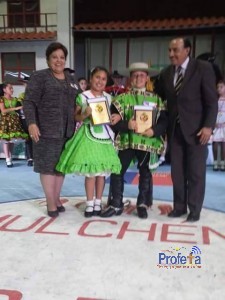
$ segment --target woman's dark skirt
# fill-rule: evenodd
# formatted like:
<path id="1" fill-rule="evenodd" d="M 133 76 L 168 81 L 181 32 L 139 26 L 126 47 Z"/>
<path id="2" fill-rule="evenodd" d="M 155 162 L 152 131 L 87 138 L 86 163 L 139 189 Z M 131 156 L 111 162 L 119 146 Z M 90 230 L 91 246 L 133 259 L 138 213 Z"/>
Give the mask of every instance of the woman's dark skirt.
<path id="1" fill-rule="evenodd" d="M 33 148 L 34 172 L 41 173 L 39 174 L 53 175 L 60 174 L 59 172 L 55 170 L 55 167 L 58 161 L 59 161 L 60 155 L 67 140 L 66 138 L 60 139 L 55 139 L 41 138 L 40 136 L 40 141 L 39 139 L 38 143 L 33 142 Z"/>

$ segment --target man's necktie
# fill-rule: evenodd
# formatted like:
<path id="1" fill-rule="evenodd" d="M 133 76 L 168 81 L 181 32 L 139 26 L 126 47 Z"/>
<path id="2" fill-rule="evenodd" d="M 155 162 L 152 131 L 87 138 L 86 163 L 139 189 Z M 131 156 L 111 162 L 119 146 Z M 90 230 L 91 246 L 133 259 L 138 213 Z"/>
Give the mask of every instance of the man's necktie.
<path id="1" fill-rule="evenodd" d="M 177 70 L 177 78 L 175 84 L 175 88 L 176 94 L 178 94 L 183 81 L 183 78 L 182 69 L 180 65 Z"/>

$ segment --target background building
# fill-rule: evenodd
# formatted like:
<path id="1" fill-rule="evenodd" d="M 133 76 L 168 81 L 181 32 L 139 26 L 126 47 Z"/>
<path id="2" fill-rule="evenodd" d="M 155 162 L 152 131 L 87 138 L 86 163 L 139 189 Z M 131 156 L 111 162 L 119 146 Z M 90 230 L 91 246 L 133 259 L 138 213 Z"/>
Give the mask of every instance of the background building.
<path id="1" fill-rule="evenodd" d="M 67 66 L 76 70 L 76 77 L 84 76 L 88 78 L 91 68 L 97 65 L 104 65 L 111 72 L 117 70 L 121 75 L 125 74 L 129 63 L 135 61 L 146 61 L 154 67 L 161 69 L 169 63 L 168 56 L 168 43 L 171 38 L 178 35 L 187 35 L 193 43 L 193 53 L 194 57 L 206 52 L 213 54 L 224 76 L 225 73 L 225 18 L 224 13 L 221 9 L 220 0 L 215 0 L 209 4 L 201 0 L 196 1 L 190 0 L 174 1 L 172 6 L 169 1 L 164 0 L 157 2 L 142 0 L 139 6 L 127 0 L 120 1 L 100 0 L 96 1 L 87 0 L 0 0 L 0 55 L 1 59 L 0 68 L 0 81 L 11 81 L 15 86 L 15 95 L 22 91 L 23 86 L 18 83 L 18 79 L 30 74 L 35 70 L 46 68 L 45 49 L 51 41 L 60 41 L 68 48 L 69 52 Z"/>

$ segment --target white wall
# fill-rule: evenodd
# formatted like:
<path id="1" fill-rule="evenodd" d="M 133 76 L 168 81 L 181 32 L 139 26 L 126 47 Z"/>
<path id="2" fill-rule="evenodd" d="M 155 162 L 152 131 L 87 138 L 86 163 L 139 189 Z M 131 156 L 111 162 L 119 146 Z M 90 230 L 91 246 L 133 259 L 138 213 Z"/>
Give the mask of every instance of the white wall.
<path id="1" fill-rule="evenodd" d="M 73 41 L 73 33 L 72 29 L 73 23 L 71 12 L 72 10 L 73 12 L 73 5 L 71 0 L 57 0 L 57 11 L 57 27 L 58 25 L 57 40 L 60 42 L 65 45 L 68 50 L 67 66 L 74 68 L 73 67 L 74 54 Z"/>
<path id="2" fill-rule="evenodd" d="M 43 13 L 56 13 L 57 11 L 57 1 L 55 0 L 47 0 L 49 1 L 44 0 L 40 0 L 40 12 Z M 66 2 L 63 0 L 61 0 L 61 2 Z"/>
<path id="3" fill-rule="evenodd" d="M 6 1 L 2 0 L 4 1 L 0 1 L 0 13 L 3 14 L 7 14 L 7 1 L 5 0 Z M 0 20 L 0 27 L 3 27 L 4 26 L 3 21 L 3 17 L 1 17 Z M 6 19 L 5 21 L 7 21 Z"/>

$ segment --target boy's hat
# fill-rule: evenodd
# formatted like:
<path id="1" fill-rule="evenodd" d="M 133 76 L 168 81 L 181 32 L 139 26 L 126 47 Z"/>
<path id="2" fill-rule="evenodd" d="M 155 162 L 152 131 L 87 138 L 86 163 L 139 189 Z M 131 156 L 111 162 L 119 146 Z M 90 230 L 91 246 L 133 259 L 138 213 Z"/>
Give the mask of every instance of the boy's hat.
<path id="1" fill-rule="evenodd" d="M 150 77 L 151 76 L 154 76 L 160 73 L 159 72 L 159 71 L 155 69 L 151 68 L 150 68 L 148 64 L 143 62 L 134 62 L 136 63 L 131 63 L 129 67 L 129 71 L 130 73 L 136 71 L 143 71 L 148 73 Z"/>

